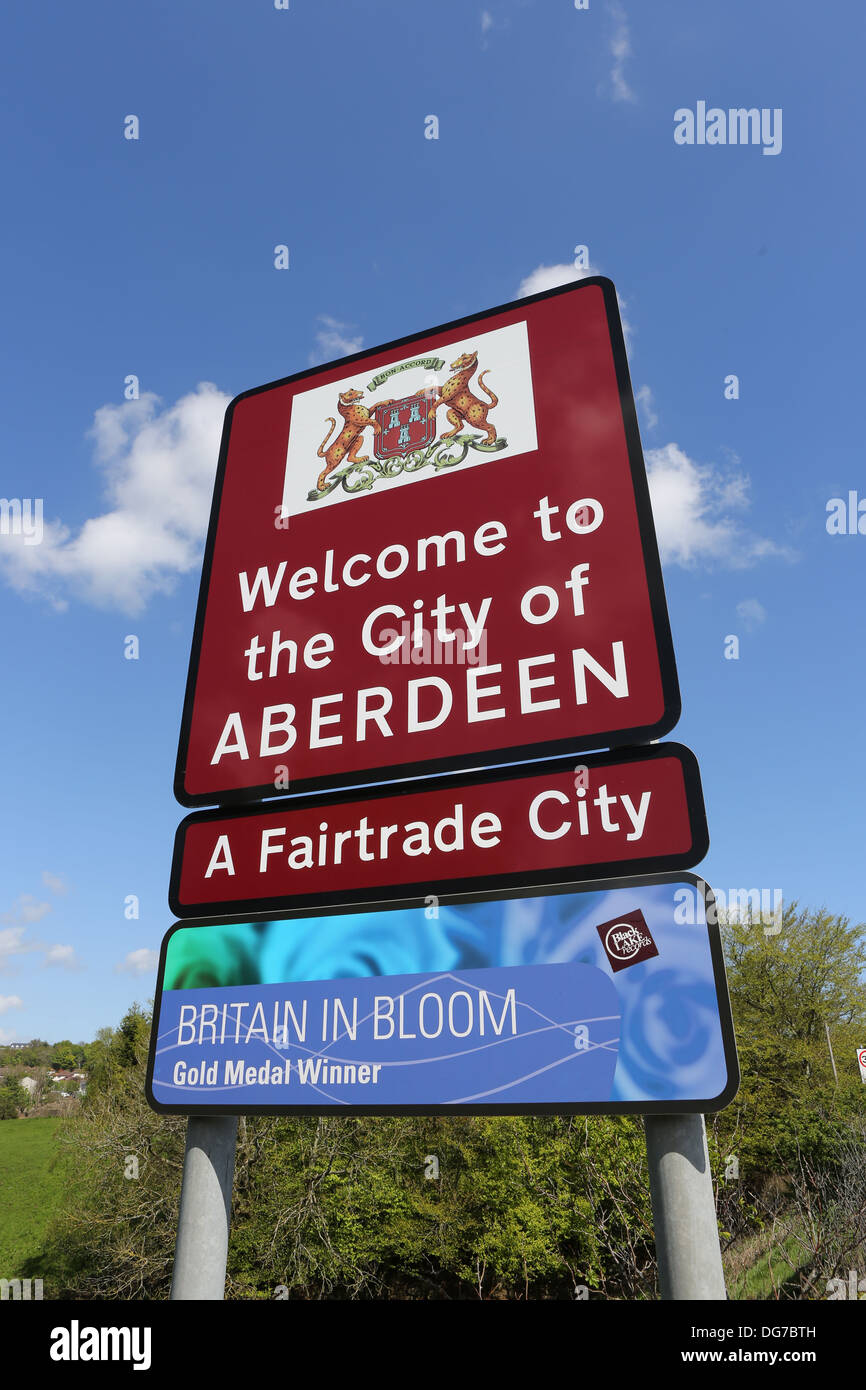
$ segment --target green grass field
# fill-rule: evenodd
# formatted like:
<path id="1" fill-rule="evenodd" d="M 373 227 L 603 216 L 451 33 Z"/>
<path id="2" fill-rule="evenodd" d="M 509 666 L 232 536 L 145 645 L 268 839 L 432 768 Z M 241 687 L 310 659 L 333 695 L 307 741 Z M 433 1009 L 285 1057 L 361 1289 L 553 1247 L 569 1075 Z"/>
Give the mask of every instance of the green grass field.
<path id="1" fill-rule="evenodd" d="M 0 1121 L 0 1278 L 21 1277 L 24 1264 L 40 1254 L 45 1236 L 55 1211 L 60 1207 L 64 1192 L 60 1163 L 53 1164 L 60 1151 L 56 1136 L 62 1122 L 51 1117 Z M 40 1270 L 30 1270 L 33 1277 L 39 1277 Z"/>

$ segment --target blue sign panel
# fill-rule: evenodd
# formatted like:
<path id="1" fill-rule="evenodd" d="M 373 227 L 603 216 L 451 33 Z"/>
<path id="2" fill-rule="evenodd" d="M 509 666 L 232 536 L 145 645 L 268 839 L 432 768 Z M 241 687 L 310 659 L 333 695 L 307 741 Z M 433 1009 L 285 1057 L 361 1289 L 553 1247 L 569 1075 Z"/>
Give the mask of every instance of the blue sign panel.
<path id="1" fill-rule="evenodd" d="M 155 1079 L 154 1095 L 175 1101 L 186 1096 L 215 1103 L 409 1106 L 422 1095 L 433 1105 L 464 1105 L 502 1097 L 513 1102 L 569 1103 L 577 1088 L 588 1100 L 603 1101 L 609 1096 L 616 1062 L 620 1017 L 616 987 L 595 966 L 572 964 L 510 967 L 344 981 L 314 981 L 300 989 L 271 984 L 222 990 L 217 1004 L 211 990 L 174 991 L 164 997 L 159 1030 L 172 1041 L 160 1054 L 160 1079 Z"/>
<path id="2" fill-rule="evenodd" d="M 435 899 L 398 906 L 366 904 L 361 909 L 317 910 L 277 921 L 224 919 L 176 925 L 163 943 L 148 1080 L 148 1097 L 156 1109 L 184 1113 L 388 1113 L 522 1113 L 534 1111 L 704 1111 L 728 1104 L 739 1080 L 717 928 L 707 917 L 708 892 L 693 874 L 647 879 Z"/>

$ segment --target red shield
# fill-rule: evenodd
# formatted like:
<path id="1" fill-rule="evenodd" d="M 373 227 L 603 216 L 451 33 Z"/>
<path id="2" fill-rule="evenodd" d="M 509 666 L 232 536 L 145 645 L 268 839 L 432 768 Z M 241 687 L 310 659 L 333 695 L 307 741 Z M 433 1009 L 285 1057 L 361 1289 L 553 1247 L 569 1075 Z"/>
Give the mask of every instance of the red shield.
<path id="1" fill-rule="evenodd" d="M 374 417 L 381 427 L 381 432 L 375 435 L 373 449 L 376 459 L 383 460 L 407 454 L 425 446 L 436 438 L 436 417 L 428 418 L 428 413 L 436 393 L 432 390 L 379 405 L 375 408 Z"/>

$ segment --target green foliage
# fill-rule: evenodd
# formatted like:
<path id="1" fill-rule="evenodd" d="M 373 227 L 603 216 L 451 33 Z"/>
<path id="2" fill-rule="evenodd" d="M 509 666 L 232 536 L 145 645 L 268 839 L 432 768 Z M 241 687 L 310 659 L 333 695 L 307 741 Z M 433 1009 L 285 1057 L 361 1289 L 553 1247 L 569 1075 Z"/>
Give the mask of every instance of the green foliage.
<path id="1" fill-rule="evenodd" d="M 110 1047 L 115 1032 L 109 1027 L 99 1029 L 94 1040 L 84 1045 L 83 1051 L 84 1055 L 83 1068 L 89 1076 L 99 1069 L 103 1061 L 106 1052 Z"/>
<path id="2" fill-rule="evenodd" d="M 866 1107 L 855 1059 L 856 1039 L 866 1036 L 866 947 L 862 927 L 825 911 L 802 910 L 795 902 L 784 912 L 780 925 L 748 921 L 726 923 L 723 934 L 742 1077 L 739 1093 L 728 1109 L 708 1119 L 711 1162 L 717 1178 L 717 1196 L 732 1297 L 821 1297 L 825 1281 L 845 1259 L 861 1260 L 866 1220 Z M 738 1171 L 734 1181 L 723 1176 L 731 1165 Z M 829 1046 L 833 1047 L 838 1073 L 835 1077 Z"/>
<path id="3" fill-rule="evenodd" d="M 96 1095 L 122 1092 L 132 1086 L 142 1087 L 150 1029 L 150 1013 L 135 1002 L 129 1009 L 116 1030 L 108 1028 L 100 1030 L 94 1041 L 85 1048 L 85 1065 L 88 1077 L 88 1093 L 92 1100 Z"/>
<path id="4" fill-rule="evenodd" d="M 759 922 L 728 923 L 722 928 L 742 1077 L 739 1095 L 729 1108 L 713 1120 L 719 1147 L 738 1152 L 741 1179 L 754 1184 L 790 1170 L 802 1154 L 820 1164 L 829 1164 L 850 1132 L 850 1124 L 863 1110 L 862 1086 L 854 1061 L 854 1036 L 866 1036 L 866 946 L 862 927 L 823 911 L 802 910 L 795 902 L 784 911 L 779 931 L 771 933 Z M 843 1065 L 838 1085 L 834 1079 L 826 1029 Z"/>
<path id="5" fill-rule="evenodd" d="M 93 1070 L 85 1098 L 77 1114 L 63 1125 L 60 1144 L 75 1172 L 75 1199 L 55 1226 L 44 1250 L 44 1262 L 61 1297 L 84 1299 L 166 1298 L 170 1281 L 183 1155 L 185 1122 L 157 1116 L 145 1103 L 143 1088 L 150 1018 L 138 1005 L 132 1005 L 117 1030 L 104 1030 L 89 1052 Z"/>
<path id="6" fill-rule="evenodd" d="M 866 1022 L 866 985 L 861 975 L 866 967 L 866 943 L 863 924 L 851 924 L 847 918 L 803 909 L 795 902 L 784 911 L 778 932 L 751 920 L 725 924 L 724 935 L 730 985 L 740 1021 L 752 1033 L 770 1032 L 784 1042 L 824 1040 L 824 1026 Z"/>
<path id="7" fill-rule="evenodd" d="M 13 1120 L 17 1118 L 19 1108 L 11 1092 L 6 1087 L 0 1087 L 0 1120 Z"/>
<path id="8" fill-rule="evenodd" d="M 71 1070 L 80 1069 L 84 1064 L 88 1048 L 91 1044 L 75 1043 L 65 1040 L 52 1044 L 40 1039 L 33 1039 L 23 1047 L 0 1046 L 0 1067 L 13 1066 L 20 1066 L 26 1069 L 56 1067 Z"/>
<path id="9" fill-rule="evenodd" d="M 51 1065 L 56 1068 L 67 1070 L 75 1070 L 79 1068 L 84 1057 L 84 1049 L 79 1047 L 68 1040 L 63 1040 L 55 1045 L 51 1053 Z"/>
<path id="10" fill-rule="evenodd" d="M 579 1284 L 614 1297 L 651 1294 L 654 1282 L 644 1143 L 640 1124 L 630 1120 L 533 1117 L 483 1119 L 471 1117 L 248 1121 L 240 1148 L 229 1272 L 233 1294 L 265 1297 L 280 1284 L 294 1297 L 504 1298 L 573 1298 Z M 424 1176 L 426 1156 L 438 1158 L 439 1178 Z"/>
<path id="11" fill-rule="evenodd" d="M 28 1106 L 30 1098 L 27 1091 L 13 1075 L 5 1078 L 0 1086 L 0 1118 L 13 1118 Z"/>
<path id="12" fill-rule="evenodd" d="M 34 1039 L 23 1048 L 0 1047 L 0 1066 L 22 1065 L 26 1067 L 49 1066 L 52 1052 L 52 1046 L 40 1039 Z"/>

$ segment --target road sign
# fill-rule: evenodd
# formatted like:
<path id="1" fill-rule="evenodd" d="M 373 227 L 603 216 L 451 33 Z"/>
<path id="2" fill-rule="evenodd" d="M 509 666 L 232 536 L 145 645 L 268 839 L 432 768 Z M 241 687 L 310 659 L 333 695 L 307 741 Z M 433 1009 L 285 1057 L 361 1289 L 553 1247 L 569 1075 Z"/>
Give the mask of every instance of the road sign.
<path id="1" fill-rule="evenodd" d="M 667 612 L 615 291 L 610 281 L 596 277 L 483 313 L 241 394 L 227 410 L 202 577 L 175 779 L 175 794 L 184 805 L 225 804 L 378 782 L 652 740 L 674 727 L 680 704 Z"/>
<path id="2" fill-rule="evenodd" d="M 276 921 L 264 917 L 209 919 L 176 924 L 162 943 L 146 1093 L 153 1108 L 174 1113 L 359 1113 L 702 1112 L 724 1107 L 737 1090 L 738 1070 L 718 929 L 707 912 L 713 897 L 695 875 L 684 873 L 443 897 L 437 902 L 374 903 L 304 911 Z"/>
<path id="3" fill-rule="evenodd" d="M 858 1062 L 862 1081 L 866 1084 L 866 1048 L 862 1048 L 858 1050 Z"/>
<path id="4" fill-rule="evenodd" d="M 355 901 L 360 893 L 390 898 L 549 883 L 688 867 L 705 857 L 708 839 L 698 767 L 693 754 L 680 744 L 662 744 L 629 751 L 552 760 L 545 764 L 443 777 L 432 787 L 376 788 L 361 795 L 351 791 L 238 810 L 198 812 L 182 821 L 176 839 L 168 902 L 178 916 L 261 911 Z"/>

